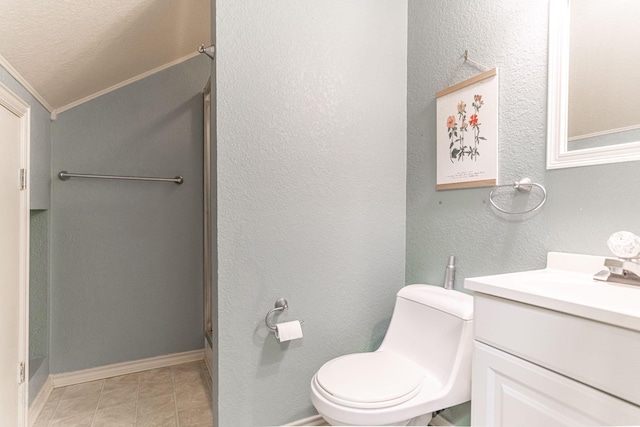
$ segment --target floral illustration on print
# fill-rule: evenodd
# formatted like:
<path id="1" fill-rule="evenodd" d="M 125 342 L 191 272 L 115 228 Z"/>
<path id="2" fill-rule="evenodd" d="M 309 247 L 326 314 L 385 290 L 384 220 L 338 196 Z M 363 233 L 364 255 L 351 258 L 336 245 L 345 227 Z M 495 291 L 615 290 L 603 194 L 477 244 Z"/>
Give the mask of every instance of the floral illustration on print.
<path id="1" fill-rule="evenodd" d="M 457 105 L 457 120 L 455 115 L 448 116 L 446 124 L 450 143 L 449 148 L 450 153 L 449 157 L 451 162 L 458 161 L 463 161 L 466 156 L 475 161 L 480 154 L 479 149 L 479 143 L 487 138 L 480 136 L 480 132 L 479 111 L 484 104 L 482 99 L 482 95 L 474 95 L 472 106 L 474 113 L 470 115 L 467 122 L 467 116 L 466 105 L 464 101 L 460 101 Z M 469 126 L 473 133 L 473 145 L 465 143 L 465 135 L 469 130 Z"/>

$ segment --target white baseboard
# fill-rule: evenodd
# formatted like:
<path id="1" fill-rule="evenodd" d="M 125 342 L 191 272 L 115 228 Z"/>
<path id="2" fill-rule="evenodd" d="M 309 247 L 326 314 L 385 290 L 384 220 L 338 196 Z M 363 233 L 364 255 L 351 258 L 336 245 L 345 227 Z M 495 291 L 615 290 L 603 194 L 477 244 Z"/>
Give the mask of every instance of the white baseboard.
<path id="1" fill-rule="evenodd" d="M 314 416 L 310 417 L 296 421 L 290 423 L 284 425 L 286 426 L 327 426 L 329 425 L 319 414 Z"/>
<path id="2" fill-rule="evenodd" d="M 28 426 L 32 427 L 46 403 L 54 388 L 53 383 L 51 376 L 48 376 L 41 388 L 29 407 L 28 412 Z"/>
<path id="3" fill-rule="evenodd" d="M 123 375 L 153 369 L 202 360 L 204 359 L 204 349 L 166 355 L 109 365 L 71 372 L 50 375 L 53 384 L 53 388 L 61 387 Z"/>

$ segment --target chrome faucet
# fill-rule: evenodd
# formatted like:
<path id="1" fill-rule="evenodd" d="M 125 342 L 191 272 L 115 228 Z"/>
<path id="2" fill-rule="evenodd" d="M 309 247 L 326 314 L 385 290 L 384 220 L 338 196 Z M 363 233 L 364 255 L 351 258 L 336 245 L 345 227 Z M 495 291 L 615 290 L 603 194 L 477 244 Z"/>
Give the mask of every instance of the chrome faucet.
<path id="1" fill-rule="evenodd" d="M 601 271 L 594 275 L 594 279 L 604 281 L 615 282 L 640 286 L 640 237 L 628 231 L 619 231 L 612 234 L 607 241 L 609 248 L 617 257 L 616 259 L 610 258 L 605 258 L 604 265 L 607 269 Z"/>
<path id="2" fill-rule="evenodd" d="M 607 269 L 599 272 L 594 275 L 594 279 L 604 281 L 635 285 L 640 286 L 640 264 L 629 259 L 620 259 L 606 258 L 604 264 Z"/>

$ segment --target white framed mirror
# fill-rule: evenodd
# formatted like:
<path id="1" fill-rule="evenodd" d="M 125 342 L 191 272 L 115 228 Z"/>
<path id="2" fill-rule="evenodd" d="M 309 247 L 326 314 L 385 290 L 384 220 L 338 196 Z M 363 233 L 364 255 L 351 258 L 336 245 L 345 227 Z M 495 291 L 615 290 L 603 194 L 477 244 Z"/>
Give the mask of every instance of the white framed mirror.
<path id="1" fill-rule="evenodd" d="M 640 26 L 635 22 L 640 14 L 640 1 L 634 0 L 550 0 L 549 21 L 548 119 L 547 169 L 555 169 L 640 160 L 640 115 L 634 101 L 640 98 L 640 81 L 636 75 L 640 66 L 640 50 L 634 46 L 635 41 L 640 39 Z"/>

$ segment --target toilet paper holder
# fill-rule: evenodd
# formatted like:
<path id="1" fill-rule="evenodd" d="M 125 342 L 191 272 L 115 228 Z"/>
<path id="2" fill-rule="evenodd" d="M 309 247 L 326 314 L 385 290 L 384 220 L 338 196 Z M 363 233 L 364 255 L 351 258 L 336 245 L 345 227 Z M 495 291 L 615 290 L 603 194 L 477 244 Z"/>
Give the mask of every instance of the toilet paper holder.
<path id="1" fill-rule="evenodd" d="M 268 311 L 265 317 L 265 323 L 268 329 L 275 333 L 276 331 L 276 326 L 270 323 L 270 316 L 274 313 L 278 311 L 283 311 L 288 309 L 288 301 L 284 298 L 279 298 L 275 303 L 274 308 Z M 304 322 L 303 320 L 299 320 L 301 326 Z"/>

